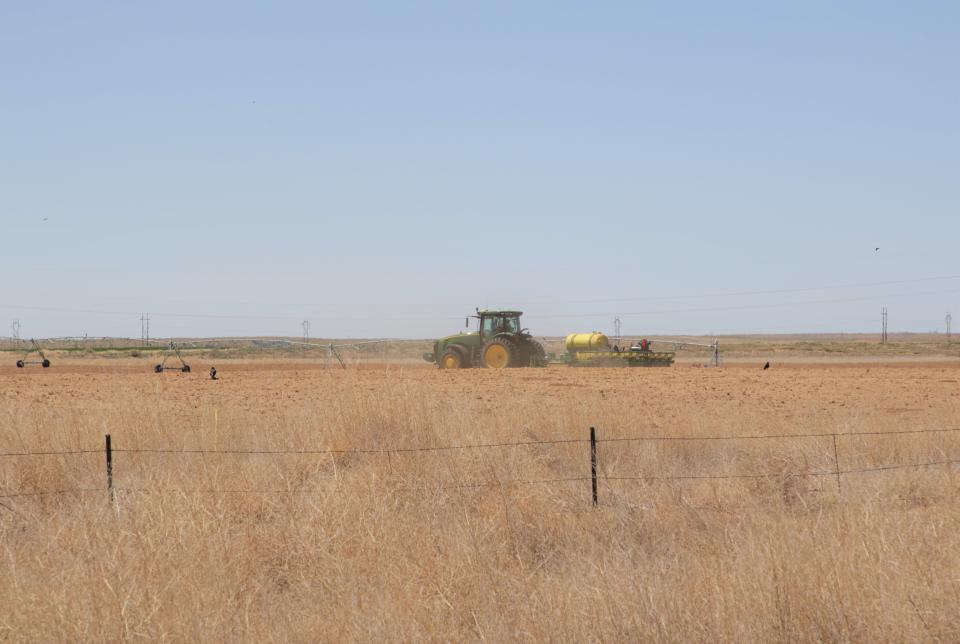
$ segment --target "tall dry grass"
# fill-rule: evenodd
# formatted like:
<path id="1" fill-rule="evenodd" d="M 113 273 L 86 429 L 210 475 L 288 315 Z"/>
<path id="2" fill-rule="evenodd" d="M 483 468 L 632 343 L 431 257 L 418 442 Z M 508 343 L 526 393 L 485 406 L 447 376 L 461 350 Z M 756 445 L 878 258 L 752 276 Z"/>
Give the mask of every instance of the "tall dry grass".
<path id="1" fill-rule="evenodd" d="M 458 392 L 414 374 L 333 372 L 314 382 L 329 394 L 293 403 L 266 390 L 228 406 L 170 397 L 159 379 L 117 385 L 93 404 L 41 405 L 8 395 L 0 408 L 0 451 L 100 449 L 106 432 L 114 438 L 116 500 L 106 495 L 103 454 L 0 458 L 0 491 L 98 488 L 97 492 L 0 499 L 0 638 L 13 640 L 296 641 L 370 640 L 957 641 L 960 637 L 960 523 L 957 468 L 945 467 L 845 475 L 839 488 L 832 476 L 796 477 L 791 473 L 834 468 L 833 440 L 815 438 L 768 441 L 600 443 L 602 476 L 771 473 L 765 480 L 600 481 L 600 507 L 591 509 L 588 481 L 518 484 L 510 481 L 585 477 L 590 471 L 585 443 L 390 454 L 262 455 L 129 453 L 121 449 L 362 449 L 584 438 L 589 425 L 599 426 L 602 437 L 662 434 L 674 426 L 687 435 L 836 431 L 811 405 L 808 416 L 788 422 L 749 412 L 717 415 L 691 404 L 683 419 L 662 417 L 655 405 L 572 396 L 547 404 L 531 390 L 494 398 L 469 382 Z M 960 456 L 960 436 L 842 437 L 838 450 L 843 470 Z M 852 413 L 840 431 L 874 430 L 878 419 Z M 940 425 L 958 424 L 954 408 L 942 404 L 930 418 Z"/>

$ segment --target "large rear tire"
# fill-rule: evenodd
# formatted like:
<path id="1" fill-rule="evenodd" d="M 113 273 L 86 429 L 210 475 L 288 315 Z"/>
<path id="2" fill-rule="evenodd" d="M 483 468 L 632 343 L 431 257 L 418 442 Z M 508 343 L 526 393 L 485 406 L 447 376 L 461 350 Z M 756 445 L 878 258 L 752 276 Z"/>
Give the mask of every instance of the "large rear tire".
<path id="1" fill-rule="evenodd" d="M 468 366 L 464 351 L 459 347 L 448 347 L 441 356 L 439 362 L 440 369 L 461 369 Z"/>
<path id="2" fill-rule="evenodd" d="M 527 341 L 527 366 L 534 367 L 546 367 L 548 363 L 546 352 L 542 344 L 535 340 L 531 339 Z"/>
<path id="3" fill-rule="evenodd" d="M 519 355 L 519 351 L 517 345 L 510 339 L 503 337 L 498 337 L 491 340 L 485 344 L 481 353 L 483 365 L 488 368 L 502 369 L 517 366 Z"/>

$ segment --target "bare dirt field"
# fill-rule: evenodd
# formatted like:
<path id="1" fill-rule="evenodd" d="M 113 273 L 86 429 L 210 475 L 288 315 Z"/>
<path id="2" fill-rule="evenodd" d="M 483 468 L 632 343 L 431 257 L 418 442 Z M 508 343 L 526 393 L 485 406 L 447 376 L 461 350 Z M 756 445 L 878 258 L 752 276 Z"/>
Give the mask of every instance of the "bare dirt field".
<path id="1" fill-rule="evenodd" d="M 666 369 L 547 369 L 439 371 L 419 364 L 330 369 L 321 361 L 193 358 L 190 374 L 151 372 L 152 359 L 58 359 L 51 369 L 0 367 L 0 638 L 21 640 L 418 640 L 957 641 L 960 637 L 960 511 L 960 412 L 960 361 L 775 364 L 764 372 L 753 360 L 716 369 L 682 365 Z M 589 428 L 597 429 L 598 506 L 592 506 Z M 104 435 L 111 434 L 114 492 L 107 493 Z M 222 379 L 212 382 L 205 372 L 215 363 Z"/>

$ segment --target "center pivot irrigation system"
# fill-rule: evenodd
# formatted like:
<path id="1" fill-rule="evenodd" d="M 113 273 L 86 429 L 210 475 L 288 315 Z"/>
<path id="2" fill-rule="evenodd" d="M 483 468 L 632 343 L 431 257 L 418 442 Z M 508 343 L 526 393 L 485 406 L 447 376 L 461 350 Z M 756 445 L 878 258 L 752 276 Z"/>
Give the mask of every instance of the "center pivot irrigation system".
<path id="1" fill-rule="evenodd" d="M 165 371 L 179 371 L 188 374 L 191 370 L 190 366 L 186 363 L 180 353 L 178 346 L 171 340 L 168 349 L 161 363 L 155 365 L 154 370 L 157 373 L 162 373 Z M 179 362 L 179 366 L 167 366 L 168 360 L 175 356 Z"/>
<path id="2" fill-rule="evenodd" d="M 342 369 L 347 369 L 347 364 L 339 350 L 344 349 L 354 349 L 359 350 L 362 346 L 384 344 L 394 340 L 376 340 L 337 344 L 325 344 L 295 341 L 277 338 L 271 339 L 239 337 L 219 338 L 213 340 L 240 342 L 250 342 L 255 345 L 265 347 L 280 345 L 287 345 L 311 347 L 327 349 L 329 357 L 336 359 Z M 169 346 L 162 362 L 154 366 L 155 373 L 162 373 L 166 371 L 179 371 L 187 374 L 192 370 L 180 354 L 180 348 L 191 345 L 209 345 L 210 340 L 202 342 L 186 342 L 176 343 L 169 340 Z M 180 365 L 168 366 L 168 361 L 172 358 L 176 358 Z M 147 340 L 151 343 L 158 343 L 153 340 Z"/>
<path id="3" fill-rule="evenodd" d="M 329 357 L 335 357 L 342 369 L 348 368 L 339 350 L 352 348 L 358 350 L 363 346 L 368 345 L 382 345 L 396 340 L 374 340 L 340 344 L 326 344 L 302 342 L 280 339 L 262 340 L 264 339 L 249 339 L 255 344 L 263 346 L 268 346 L 274 344 L 280 344 L 313 347 L 327 349 Z"/>
<path id="4" fill-rule="evenodd" d="M 36 341 L 31 338 L 31 348 L 27 350 L 23 357 L 16 362 L 16 368 L 23 368 L 28 365 L 40 365 L 44 368 L 49 368 L 51 364 Z M 39 357 L 39 360 L 30 358 L 32 353 L 37 353 Z"/>

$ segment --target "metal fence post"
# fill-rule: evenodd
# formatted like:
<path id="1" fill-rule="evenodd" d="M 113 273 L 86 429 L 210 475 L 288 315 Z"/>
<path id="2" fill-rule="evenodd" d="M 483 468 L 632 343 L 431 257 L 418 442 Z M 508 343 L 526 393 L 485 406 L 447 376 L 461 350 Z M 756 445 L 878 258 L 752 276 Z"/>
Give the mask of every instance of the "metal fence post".
<path id="1" fill-rule="evenodd" d="M 107 475 L 107 486 L 110 493 L 111 501 L 114 499 L 113 482 L 113 473 L 112 454 L 111 437 L 108 433 L 105 437 L 106 471 Z"/>
<path id="2" fill-rule="evenodd" d="M 598 491 L 597 468 L 596 432 L 594 427 L 590 427 L 590 440 L 591 462 L 592 497 L 592 502 L 595 507 L 598 505 Z"/>
<path id="3" fill-rule="evenodd" d="M 833 448 L 835 460 L 836 479 L 837 485 L 838 495 L 842 498 L 841 473 L 839 462 L 838 454 L 837 441 L 837 435 L 835 432 L 832 437 L 833 441 Z"/>

